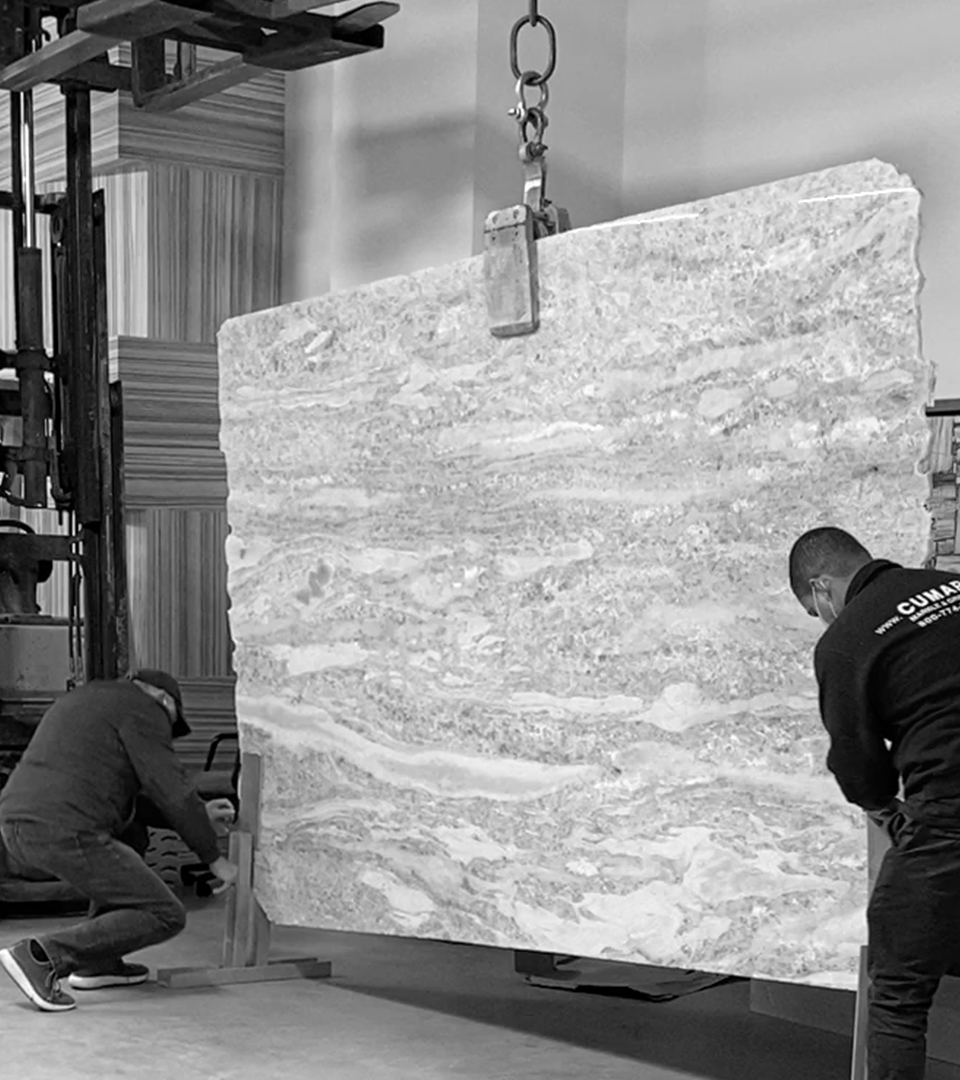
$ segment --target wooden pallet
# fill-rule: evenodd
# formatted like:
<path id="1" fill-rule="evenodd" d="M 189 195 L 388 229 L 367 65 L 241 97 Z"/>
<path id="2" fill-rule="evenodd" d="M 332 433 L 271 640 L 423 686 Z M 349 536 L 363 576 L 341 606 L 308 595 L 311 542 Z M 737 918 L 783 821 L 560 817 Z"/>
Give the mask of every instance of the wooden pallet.
<path id="1" fill-rule="evenodd" d="M 259 839 L 261 791 L 261 759 L 259 755 L 242 754 L 239 790 L 240 804 L 237 827 L 230 835 L 230 859 L 240 867 L 237 882 L 227 895 L 225 931 L 221 966 L 213 968 L 184 968 L 162 969 L 157 972 L 157 984 L 173 989 L 295 979 L 318 979 L 332 976 L 332 963 L 314 958 L 297 958 L 270 961 L 271 924 L 255 896 L 255 856 Z"/>

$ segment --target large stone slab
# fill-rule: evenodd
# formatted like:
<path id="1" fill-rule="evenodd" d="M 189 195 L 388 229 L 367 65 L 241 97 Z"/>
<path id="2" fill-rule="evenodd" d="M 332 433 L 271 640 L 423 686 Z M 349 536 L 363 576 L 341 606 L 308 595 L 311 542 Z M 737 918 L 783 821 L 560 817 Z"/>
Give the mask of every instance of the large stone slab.
<path id="1" fill-rule="evenodd" d="M 867 877 L 865 824 L 828 775 L 810 656 L 818 631 L 788 591 L 785 558 L 798 533 L 823 522 L 849 527 L 879 554 L 916 565 L 927 553 L 926 479 L 921 472 L 933 375 L 918 350 L 918 191 L 889 165 L 868 161 L 542 242 L 543 330 L 507 343 L 486 332 L 480 259 L 230 321 L 220 333 L 222 440 L 229 468 L 229 585 L 243 747 L 264 755 L 263 842 L 257 865 L 258 895 L 273 921 L 533 949 L 851 987 L 865 928 Z"/>

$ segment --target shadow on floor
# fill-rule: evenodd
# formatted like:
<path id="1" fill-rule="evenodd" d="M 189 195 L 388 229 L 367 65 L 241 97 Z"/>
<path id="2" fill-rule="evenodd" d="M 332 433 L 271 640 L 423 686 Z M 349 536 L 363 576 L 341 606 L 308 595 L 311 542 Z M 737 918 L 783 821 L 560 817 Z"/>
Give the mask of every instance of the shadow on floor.
<path id="1" fill-rule="evenodd" d="M 295 936 L 314 947 L 311 955 L 334 961 L 331 987 L 607 1054 L 709 1080 L 783 1080 L 845 1078 L 850 1074 L 851 1039 L 750 1012 L 748 980 L 736 980 L 671 1002 L 654 1003 L 605 995 L 532 987 L 513 968 L 513 951 L 449 943 L 281 928 L 276 937 L 286 953 Z"/>
<path id="2" fill-rule="evenodd" d="M 19 1080 L 54 1080 L 149 1075 L 154 1080 L 161 1072 L 130 1073 L 129 1069 L 152 1063 L 154 1026 L 165 1029 L 175 1049 L 162 1076 L 188 1075 L 195 1060 L 213 1054 L 230 1071 L 193 1074 L 261 1080 L 265 1075 L 314 1080 L 321 1059 L 325 1080 L 526 1080 L 542 1077 L 564 1080 L 847 1080 L 851 1040 L 749 1012 L 749 981 L 729 982 L 665 1004 L 530 986 L 515 970 L 511 950 L 433 941 L 282 927 L 275 929 L 273 957 L 313 957 L 333 961 L 333 978 L 308 984 L 294 982 L 176 991 L 149 985 L 92 999 L 81 1012 L 60 1018 L 57 1039 L 41 1068 L 21 1070 Z M 223 928 L 221 901 L 191 902 L 186 932 L 138 957 L 154 967 L 218 966 Z M 4 984 L 4 1054 L 20 1054 L 51 1026 L 51 1020 L 17 1001 L 15 992 Z M 60 921 L 2 921 L 0 941 L 39 933 Z M 123 1056 L 124 1072 L 112 1072 L 104 1047 Z M 82 1056 L 93 1063 L 86 1072 L 78 1068 Z M 235 1044 L 227 1057 L 223 1038 Z"/>

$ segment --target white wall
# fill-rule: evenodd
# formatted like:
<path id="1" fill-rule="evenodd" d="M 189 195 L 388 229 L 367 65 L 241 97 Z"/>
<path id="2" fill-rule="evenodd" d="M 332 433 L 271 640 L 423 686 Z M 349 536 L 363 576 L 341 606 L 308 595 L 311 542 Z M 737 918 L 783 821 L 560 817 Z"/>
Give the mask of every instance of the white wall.
<path id="1" fill-rule="evenodd" d="M 549 194 L 581 225 L 876 155 L 909 172 L 925 194 L 921 261 L 927 281 L 921 299 L 925 353 L 939 365 L 938 397 L 960 397 L 960 123 L 960 4 L 952 0 L 672 0 L 541 0 L 541 10 L 557 24 L 561 51 L 551 99 Z M 295 299 L 463 257 L 479 250 L 483 219 L 489 210 L 518 201 L 522 183 L 513 121 L 505 114 L 514 99 L 506 52 L 509 28 L 526 9 L 525 0 L 404 0 L 402 13 L 388 23 L 385 52 L 290 77 L 288 81 L 288 187 L 285 224 L 285 299 Z M 538 33 L 528 31 L 523 55 L 539 61 Z"/>
<path id="2" fill-rule="evenodd" d="M 288 76 L 287 142 L 288 182 L 284 208 L 284 298 L 291 300 L 461 258 L 471 253 L 477 89 L 478 0 L 409 0 L 401 14 L 387 23 L 388 47 L 380 52 Z"/>

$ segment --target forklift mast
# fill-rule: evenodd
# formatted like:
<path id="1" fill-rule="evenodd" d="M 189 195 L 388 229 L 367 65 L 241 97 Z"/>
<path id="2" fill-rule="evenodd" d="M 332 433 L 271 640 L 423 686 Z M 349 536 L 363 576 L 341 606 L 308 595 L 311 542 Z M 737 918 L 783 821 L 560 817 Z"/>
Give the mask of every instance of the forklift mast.
<path id="1" fill-rule="evenodd" d="M 129 664 L 122 455 L 122 387 L 109 381 L 105 204 L 102 192 L 92 190 L 91 93 L 129 91 L 135 106 L 146 111 L 169 112 L 272 70 L 292 71 L 381 49 L 384 43 L 383 21 L 400 11 L 396 2 L 370 2 L 337 17 L 313 13 L 333 0 L 0 0 L 0 90 L 9 94 L 10 191 L 0 190 L 0 211 L 12 214 L 15 345 L 12 352 L 0 352 L 0 707 L 11 677 L 1 660 L 13 634 L 25 634 L 41 620 L 36 591 L 58 561 L 70 566 L 69 652 L 71 672 L 67 685 L 126 674 Z M 33 89 L 44 83 L 58 84 L 64 99 L 66 174 L 62 193 L 37 194 Z M 36 534 L 4 506 L 58 512 L 67 523 L 66 535 Z M 40 214 L 49 217 L 50 297 L 46 297 L 37 223 Z M 115 46 L 126 46 L 129 65 L 108 58 Z M 44 310 L 52 310 L 52 326 L 44 327 Z M 198 57 L 198 48 L 216 51 Z"/>
<path id="2" fill-rule="evenodd" d="M 12 214 L 15 352 L 0 356 L 0 366 L 13 371 L 16 381 L 0 383 L 0 411 L 13 421 L 0 449 L 0 502 L 27 509 L 56 509 L 69 523 L 68 536 L 34 535 L 26 531 L 0 532 L 0 614 L 7 636 L 24 626 L 37 625 L 37 587 L 58 560 L 70 564 L 73 583 L 69 624 L 71 666 L 70 683 L 118 676 L 127 668 L 126 585 L 122 507 L 122 428 L 120 387 L 109 386 L 106 281 L 105 211 L 102 192 L 92 192 L 90 86 L 68 80 L 61 83 L 65 102 L 66 146 L 66 191 L 38 198 L 35 175 L 33 88 L 9 94 L 11 191 L 0 193 L 0 207 Z M 18 3 L 0 5 L 0 64 L 5 68 L 34 53 L 42 43 L 44 10 Z M 46 349 L 43 255 L 38 243 L 37 215 L 49 215 L 52 278 L 50 350 Z"/>

